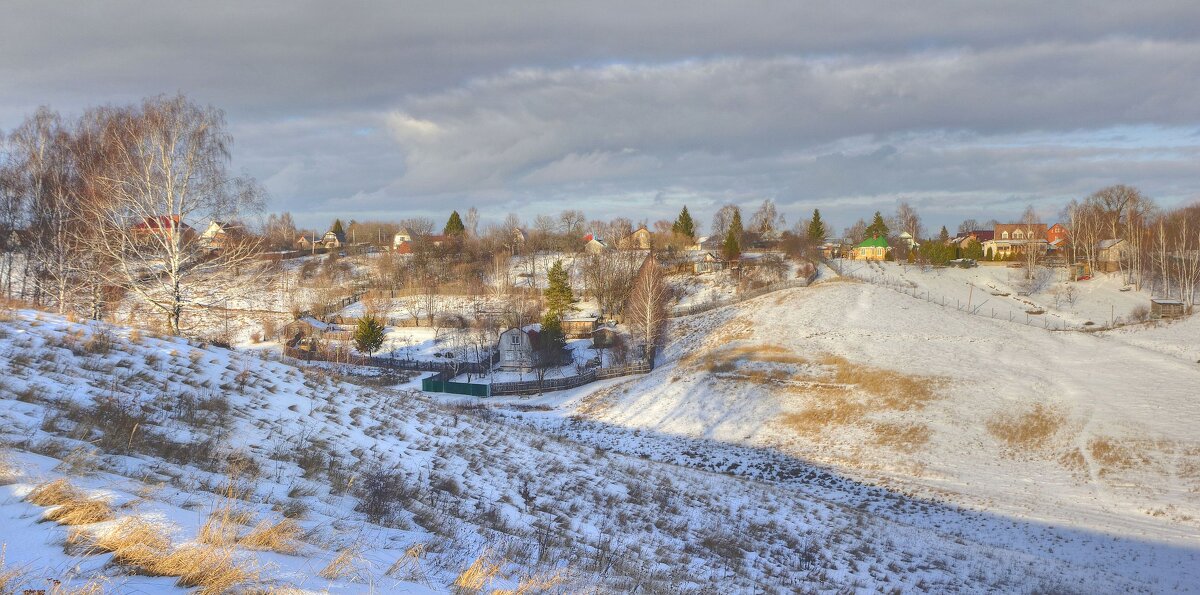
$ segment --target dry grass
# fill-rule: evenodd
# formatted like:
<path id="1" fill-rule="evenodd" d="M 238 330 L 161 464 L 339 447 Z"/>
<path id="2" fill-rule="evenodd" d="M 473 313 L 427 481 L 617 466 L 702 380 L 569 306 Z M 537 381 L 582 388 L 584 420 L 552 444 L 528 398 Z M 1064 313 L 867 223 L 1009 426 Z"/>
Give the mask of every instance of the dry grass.
<path id="1" fill-rule="evenodd" d="M 987 423 L 987 429 L 991 434 L 1011 448 L 1025 450 L 1043 449 L 1065 424 L 1067 416 L 1057 409 L 1043 404 L 1037 404 L 1024 413 L 1006 414 L 998 415 Z"/>
<path id="2" fill-rule="evenodd" d="M 26 501 L 39 506 L 53 507 L 45 513 L 44 518 L 64 525 L 79 525 L 90 524 L 112 520 L 114 516 L 111 506 L 104 500 L 89 497 L 64 478 L 38 485 L 26 496 Z"/>
<path id="3" fill-rule="evenodd" d="M 488 585 L 492 583 L 499 574 L 506 562 L 502 559 L 494 559 L 492 552 L 489 550 L 480 555 L 469 567 L 460 573 L 452 585 L 455 591 L 459 593 L 479 593 Z"/>
<path id="4" fill-rule="evenodd" d="M 342 549 L 338 553 L 318 574 L 323 578 L 330 580 L 336 580 L 352 574 L 356 572 L 355 563 L 359 558 L 360 554 L 358 548 L 353 546 Z"/>
<path id="5" fill-rule="evenodd" d="M 13 482 L 18 475 L 18 471 L 16 466 L 12 461 L 9 454 L 5 450 L 0 450 L 0 485 L 6 485 Z"/>
<path id="6" fill-rule="evenodd" d="M 200 528 L 197 537 L 197 541 L 203 544 L 222 547 L 234 544 L 237 538 L 238 528 L 236 518 L 231 509 L 225 507 L 212 512 Z"/>
<path id="7" fill-rule="evenodd" d="M 564 571 L 559 570 L 557 571 L 534 574 L 521 579 L 515 589 L 497 589 L 492 591 L 490 595 L 528 595 L 534 593 L 543 593 L 548 592 L 565 583 Z"/>
<path id="8" fill-rule="evenodd" d="M 205 544 L 190 544 L 174 550 L 158 561 L 151 570 L 154 574 L 179 577 L 176 585 L 186 588 L 198 588 L 197 592 L 203 595 L 216 595 L 231 591 L 234 587 L 256 580 L 258 576 L 257 568 L 237 560 L 231 547 L 215 547 Z"/>
<path id="9" fill-rule="evenodd" d="M 0 594 L 16 593 L 16 588 L 22 577 L 23 573 L 18 569 L 8 569 L 6 566 L 6 559 L 7 545 L 0 545 Z"/>
<path id="10" fill-rule="evenodd" d="M 385 573 L 386 576 L 397 578 L 402 580 L 421 581 L 425 580 L 424 572 L 421 566 L 421 559 L 425 552 L 425 543 L 417 543 L 407 549 L 404 555 L 389 567 Z"/>
<path id="11" fill-rule="evenodd" d="M 785 415 L 781 421 L 791 430 L 809 436 L 817 436 L 829 428 L 865 423 L 872 414 L 890 411 L 908 412 L 921 410 L 939 397 L 937 392 L 944 380 L 934 377 L 916 376 L 874 367 L 855 364 L 839 356 L 825 355 L 816 360 L 820 367 L 808 377 L 793 376 L 787 386 L 793 392 L 800 393 L 810 398 L 810 403 L 801 411 Z M 921 424 L 893 422 L 876 422 L 870 425 L 875 435 L 875 443 L 911 453 L 927 443 L 931 436 L 931 429 Z"/>
<path id="12" fill-rule="evenodd" d="M 83 530 L 73 534 L 67 542 L 82 544 L 84 554 L 111 553 L 113 562 L 147 573 L 158 574 L 157 568 L 170 551 L 171 543 L 161 527 L 136 517 L 126 517 L 112 527 L 89 536 Z"/>
<path id="13" fill-rule="evenodd" d="M 1101 436 L 1091 439 L 1088 444 L 1088 451 L 1094 462 L 1100 467 L 1098 473 L 1103 476 L 1150 463 L 1150 459 L 1131 443 L 1119 441 L 1115 439 Z"/>
<path id="14" fill-rule="evenodd" d="M 926 425 L 917 423 L 904 423 L 881 422 L 873 424 L 872 429 L 875 434 L 875 444 L 906 452 L 913 452 L 928 443 L 933 431 Z"/>
<path id="15" fill-rule="evenodd" d="M 301 528 L 294 520 L 284 519 L 276 523 L 272 523 L 265 521 L 259 523 L 245 536 L 239 540 L 239 545 L 250 549 L 271 551 L 289 555 L 296 555 L 300 549 L 298 539 L 302 532 Z"/>

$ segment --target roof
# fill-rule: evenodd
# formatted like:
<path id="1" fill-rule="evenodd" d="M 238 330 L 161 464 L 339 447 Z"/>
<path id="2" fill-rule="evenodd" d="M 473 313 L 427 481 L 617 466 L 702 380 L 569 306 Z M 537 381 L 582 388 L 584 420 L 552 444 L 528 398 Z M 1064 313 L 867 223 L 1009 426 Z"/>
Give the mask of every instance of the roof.
<path id="1" fill-rule="evenodd" d="M 576 316 L 562 317 L 562 322 L 596 322 L 599 318 L 598 316 L 590 315 L 578 315 Z"/>
<path id="2" fill-rule="evenodd" d="M 324 234 L 323 238 L 333 235 L 339 242 L 344 243 L 346 239 L 345 233 L 338 233 L 331 230 Z"/>
<path id="3" fill-rule="evenodd" d="M 133 229 L 142 230 L 157 230 L 161 229 L 165 230 L 174 228 L 181 230 L 187 230 L 191 229 L 189 225 L 181 221 L 178 216 L 166 215 L 151 217 L 145 217 L 143 221 L 135 225 Z"/>
<path id="4" fill-rule="evenodd" d="M 1162 305 L 1177 305 L 1181 306 L 1185 304 L 1181 300 L 1170 299 L 1152 298 L 1150 302 L 1155 303 Z"/>
<path id="5" fill-rule="evenodd" d="M 995 239 L 994 238 L 994 230 L 973 230 L 968 233 L 968 235 L 973 235 L 981 242 Z"/>
<path id="6" fill-rule="evenodd" d="M 1100 249 L 1106 249 L 1125 241 L 1122 239 L 1106 239 L 1102 240 L 1097 244 Z"/>
<path id="7" fill-rule="evenodd" d="M 889 247 L 886 238 L 880 237 L 875 237 L 866 239 L 857 246 L 860 247 L 880 247 L 885 248 Z"/>

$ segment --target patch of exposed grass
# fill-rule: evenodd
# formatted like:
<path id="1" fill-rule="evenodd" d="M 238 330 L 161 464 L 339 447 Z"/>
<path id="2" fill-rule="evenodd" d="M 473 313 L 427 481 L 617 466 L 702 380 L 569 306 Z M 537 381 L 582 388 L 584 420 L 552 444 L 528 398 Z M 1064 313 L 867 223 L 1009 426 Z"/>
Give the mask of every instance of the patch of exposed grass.
<path id="1" fill-rule="evenodd" d="M 927 443 L 933 433 L 926 424 L 912 423 L 877 422 L 871 426 L 875 436 L 875 444 L 906 452 L 914 452 Z"/>
<path id="2" fill-rule="evenodd" d="M 294 555 L 299 552 L 300 546 L 298 539 L 302 532 L 300 526 L 293 520 L 286 518 L 276 523 L 272 523 L 265 521 L 259 523 L 245 536 L 238 541 L 239 545 L 250 549 L 271 551 L 289 555 Z"/>
<path id="3" fill-rule="evenodd" d="M 183 546 L 171 552 L 159 560 L 153 567 L 153 572 L 158 575 L 179 577 L 176 585 L 186 588 L 198 588 L 197 592 L 203 595 L 216 595 L 229 592 L 236 587 L 256 580 L 259 572 L 253 565 L 236 557 L 232 548 L 220 547 L 197 543 Z"/>
<path id="4" fill-rule="evenodd" d="M 502 559 L 496 559 L 490 551 L 486 551 L 475 559 L 469 567 L 461 572 L 456 578 L 452 586 L 456 593 L 479 593 L 496 579 L 506 562 Z"/>
<path id="5" fill-rule="evenodd" d="M 114 516 L 111 507 L 107 501 L 89 497 L 64 478 L 36 486 L 26 497 L 27 502 L 40 506 L 52 507 L 43 515 L 45 519 L 64 525 L 84 525 L 112 520 Z"/>
<path id="6" fill-rule="evenodd" d="M 354 563 L 360 558 L 360 553 L 356 547 L 348 547 L 339 551 L 335 557 L 318 573 L 320 577 L 330 580 L 336 580 L 354 574 L 357 570 Z"/>
<path id="7" fill-rule="evenodd" d="M 1088 444 L 1088 451 L 1094 463 L 1100 467 L 1098 472 L 1101 476 L 1151 463 L 1149 458 L 1138 448 L 1130 442 L 1117 440 L 1109 437 L 1100 436 L 1090 440 Z"/>
<path id="8" fill-rule="evenodd" d="M 1066 424 L 1066 415 L 1057 409 L 1040 403 L 1025 412 L 1000 414 L 987 422 L 987 428 L 990 433 L 1010 448 L 1025 450 L 1039 449 L 1047 446 L 1051 438 Z"/>
<path id="9" fill-rule="evenodd" d="M 112 553 L 112 562 L 149 574 L 157 574 L 158 566 L 171 550 L 171 542 L 162 528 L 138 517 L 125 517 L 113 526 L 89 535 L 81 530 L 69 537 L 68 544 L 79 544 L 85 554 Z"/>

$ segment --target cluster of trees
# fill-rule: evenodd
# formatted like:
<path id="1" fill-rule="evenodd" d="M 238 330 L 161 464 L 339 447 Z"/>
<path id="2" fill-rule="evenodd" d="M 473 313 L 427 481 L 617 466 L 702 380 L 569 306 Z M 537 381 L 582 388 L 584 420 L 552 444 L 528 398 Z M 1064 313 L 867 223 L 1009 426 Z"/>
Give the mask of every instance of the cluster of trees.
<path id="1" fill-rule="evenodd" d="M 1139 287 L 1148 286 L 1155 295 L 1179 299 L 1189 304 L 1196 304 L 1200 287 L 1200 203 L 1169 209 L 1162 209 L 1135 187 L 1124 185 L 1115 185 L 1099 190 L 1081 201 L 1073 201 L 1066 207 L 1064 215 L 1071 232 L 1071 245 L 1075 257 L 1096 267 L 1100 264 L 1100 243 L 1105 240 L 1120 242 L 1114 252 L 1119 255 L 1118 264 L 1127 282 Z"/>
<path id="2" fill-rule="evenodd" d="M 205 305 L 202 284 L 246 282 L 249 265 L 260 248 L 256 239 L 239 232 L 238 217 L 260 208 L 262 193 L 252 179 L 230 175 L 228 168 L 231 142 L 221 110 L 194 103 L 182 95 L 153 97 L 133 105 L 92 108 L 73 120 L 43 107 L 0 140 L 0 289 L 7 297 L 27 300 L 62 312 L 75 311 L 99 319 L 117 298 L 131 293 L 164 317 L 169 332 L 180 333 L 186 310 Z M 231 223 L 218 248 L 190 226 L 188 222 L 205 224 L 211 220 Z"/>

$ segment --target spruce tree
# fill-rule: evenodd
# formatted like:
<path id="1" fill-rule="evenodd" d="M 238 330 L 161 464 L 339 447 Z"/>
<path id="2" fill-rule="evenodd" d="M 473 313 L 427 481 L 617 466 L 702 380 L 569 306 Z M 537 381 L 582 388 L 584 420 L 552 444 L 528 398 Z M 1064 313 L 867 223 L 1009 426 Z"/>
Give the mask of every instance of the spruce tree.
<path id="1" fill-rule="evenodd" d="M 740 209 L 735 208 L 730 224 L 729 231 L 733 233 L 740 252 L 740 244 L 744 236 L 744 230 L 740 213 Z"/>
<path id="2" fill-rule="evenodd" d="M 381 348 L 384 338 L 384 327 L 374 316 L 365 316 L 359 319 L 353 338 L 356 347 L 359 352 L 365 353 L 369 356 Z"/>
<path id="3" fill-rule="evenodd" d="M 940 232 L 939 238 L 943 244 L 947 242 L 950 238 L 950 236 L 947 228 L 943 225 Z"/>
<path id="4" fill-rule="evenodd" d="M 984 254 L 981 243 L 973 237 L 967 244 L 964 250 L 964 257 L 975 260 L 983 260 Z"/>
<path id="5" fill-rule="evenodd" d="M 887 238 L 889 231 L 889 229 L 879 211 L 876 211 L 874 215 L 872 223 L 866 228 L 866 234 L 868 238 L 880 237 Z"/>
<path id="6" fill-rule="evenodd" d="M 724 257 L 728 260 L 732 260 L 736 259 L 740 256 L 741 252 L 739 237 L 732 225 L 726 235 L 723 245 L 723 251 Z"/>
<path id="7" fill-rule="evenodd" d="M 694 223 L 685 204 L 673 225 L 673 233 L 677 235 L 685 237 L 693 241 L 695 237 L 695 230 Z"/>
<path id="8" fill-rule="evenodd" d="M 450 236 L 459 236 L 465 234 L 465 226 L 458 212 L 455 209 L 451 214 L 443 230 L 443 235 Z"/>
<path id="9" fill-rule="evenodd" d="M 824 243 L 827 238 L 827 232 L 824 224 L 820 216 L 819 209 L 814 209 L 813 215 L 808 227 L 808 238 L 810 243 L 817 245 Z"/>
<path id="10" fill-rule="evenodd" d="M 547 315 L 551 315 L 556 318 L 560 318 L 568 311 L 575 300 L 570 286 L 568 273 L 563 267 L 561 261 L 555 261 L 547 274 L 548 286 L 545 292 Z"/>
<path id="11" fill-rule="evenodd" d="M 340 218 L 335 220 L 331 228 L 332 232 L 338 235 L 344 234 L 344 227 L 342 222 Z"/>
<path id="12" fill-rule="evenodd" d="M 566 344 L 564 332 L 562 328 L 561 319 L 548 311 L 543 317 L 539 334 L 539 346 L 546 354 L 554 354 L 562 350 Z"/>

